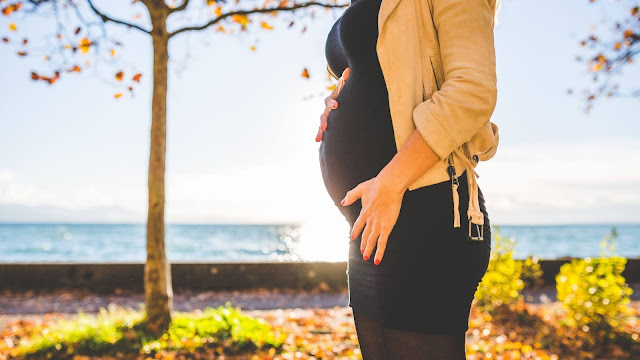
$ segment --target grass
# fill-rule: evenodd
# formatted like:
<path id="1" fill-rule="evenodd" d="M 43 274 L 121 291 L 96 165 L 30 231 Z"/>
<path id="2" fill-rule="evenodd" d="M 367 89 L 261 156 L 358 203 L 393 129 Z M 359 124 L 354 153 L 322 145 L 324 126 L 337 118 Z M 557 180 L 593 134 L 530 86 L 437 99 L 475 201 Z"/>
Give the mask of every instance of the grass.
<path id="1" fill-rule="evenodd" d="M 9 352 L 13 358 L 27 358 L 31 359 L 46 358 L 62 359 L 76 355 L 114 355 L 135 354 L 161 358 L 163 354 L 182 351 L 190 353 L 197 350 L 211 355 L 253 353 L 264 351 L 273 354 L 280 349 L 286 335 L 276 332 L 264 320 L 248 316 L 228 303 L 217 308 L 208 307 L 202 311 L 187 313 L 174 311 L 169 330 L 158 338 L 145 332 L 144 315 L 144 305 L 140 311 L 110 305 L 107 309 L 101 308 L 99 314 L 93 315 L 78 312 L 78 316 L 68 319 L 59 319 L 41 328 L 32 328 Z"/>

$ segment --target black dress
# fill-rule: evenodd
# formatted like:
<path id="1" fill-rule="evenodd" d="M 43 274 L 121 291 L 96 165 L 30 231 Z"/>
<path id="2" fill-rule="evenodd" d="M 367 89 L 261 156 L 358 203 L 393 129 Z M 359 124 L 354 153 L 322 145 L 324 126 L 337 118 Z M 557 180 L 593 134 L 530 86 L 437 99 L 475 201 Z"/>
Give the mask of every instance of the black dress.
<path id="1" fill-rule="evenodd" d="M 368 261 L 364 261 L 360 252 L 361 236 L 350 241 L 348 263 L 349 306 L 366 313 L 388 327 L 430 333 L 458 333 L 467 331 L 470 307 L 477 287 L 487 269 L 491 244 L 491 229 L 482 194 L 479 189 L 480 210 L 484 213 L 484 242 L 467 240 L 468 224 L 465 211 L 460 213 L 461 227 L 453 228 L 453 202 L 450 180 L 405 192 L 397 222 L 390 234 L 384 256 L 379 266 L 374 264 L 375 248 Z M 340 202 L 347 192 L 362 182 L 375 177 L 397 152 L 390 115 L 387 88 L 377 57 L 378 16 L 381 0 L 354 0 L 335 23 L 328 34 L 325 51 L 328 64 L 338 77 L 348 65 L 351 72 L 345 85 L 337 97 L 338 107 L 330 112 L 328 125 L 319 148 L 319 159 L 324 183 L 331 198 L 352 228 L 361 210 L 361 199 L 348 206 L 342 206 Z M 459 210 L 468 207 L 467 170 L 459 174 Z"/>

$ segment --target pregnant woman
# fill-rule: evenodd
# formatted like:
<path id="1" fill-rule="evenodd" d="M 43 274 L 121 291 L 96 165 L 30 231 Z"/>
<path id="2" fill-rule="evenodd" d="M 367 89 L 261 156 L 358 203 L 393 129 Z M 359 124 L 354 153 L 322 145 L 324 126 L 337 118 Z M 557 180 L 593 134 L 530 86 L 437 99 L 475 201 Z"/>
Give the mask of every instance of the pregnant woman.
<path id="1" fill-rule="evenodd" d="M 409 184 L 441 160 L 416 129 L 399 152 L 396 147 L 387 87 L 376 49 L 378 37 L 378 21 L 382 0 L 352 0 L 350 5 L 332 27 L 327 37 L 325 51 L 329 69 L 341 75 L 334 91 L 325 101 L 326 107 L 316 141 L 320 141 L 319 157 L 323 179 L 328 193 L 351 227 L 348 263 L 349 304 L 352 308 L 363 359 L 465 359 L 465 340 L 471 304 L 478 285 L 487 270 L 491 246 L 491 229 L 483 195 L 478 186 L 476 196 L 483 219 L 483 226 L 470 226 L 475 231 L 470 237 L 467 230 L 470 220 L 462 215 L 456 228 L 452 209 L 465 209 L 473 200 L 468 189 L 469 171 L 465 170 L 447 180 L 407 191 Z M 457 3 L 462 4 L 477 2 L 487 4 L 486 0 L 469 0 Z M 457 183 L 457 199 L 452 198 L 452 186 Z M 459 12 L 475 10 L 460 7 Z M 451 0 L 432 0 L 437 3 Z M 405 56 L 398 53 L 390 56 Z"/>

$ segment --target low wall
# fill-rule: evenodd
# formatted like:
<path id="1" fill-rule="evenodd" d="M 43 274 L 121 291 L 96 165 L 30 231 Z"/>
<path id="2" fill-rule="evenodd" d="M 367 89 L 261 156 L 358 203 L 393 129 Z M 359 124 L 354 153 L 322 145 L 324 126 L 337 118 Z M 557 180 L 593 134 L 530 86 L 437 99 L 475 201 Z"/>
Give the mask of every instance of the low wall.
<path id="1" fill-rule="evenodd" d="M 346 262 L 259 262 L 191 263 L 171 263 L 173 290 L 187 289 L 194 290 L 228 290 L 254 288 L 279 288 L 312 289 L 324 281 L 331 289 L 346 288 Z M 143 291 L 144 263 L 0 263 L 0 290 L 24 291 L 29 290 L 47 290 L 64 288 L 85 289 L 98 292 L 111 292 L 116 289 Z M 556 275 L 561 265 L 570 261 L 570 257 L 561 259 L 540 260 L 544 284 L 554 284 Z M 627 262 L 624 274 L 628 283 L 640 282 L 640 258 L 630 258 Z"/>

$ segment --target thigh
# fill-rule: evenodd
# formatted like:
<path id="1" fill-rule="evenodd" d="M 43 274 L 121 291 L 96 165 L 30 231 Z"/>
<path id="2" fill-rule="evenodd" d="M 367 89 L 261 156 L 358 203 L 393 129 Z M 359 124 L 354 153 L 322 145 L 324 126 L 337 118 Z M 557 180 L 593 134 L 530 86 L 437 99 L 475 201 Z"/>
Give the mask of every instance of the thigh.
<path id="1" fill-rule="evenodd" d="M 369 316 L 364 312 L 353 309 L 354 319 L 359 344 L 363 360 L 387 360 L 383 339 L 382 326 L 374 319 Z"/>
<path id="2" fill-rule="evenodd" d="M 383 328 L 384 348 L 389 359 L 434 360 L 465 360 L 465 333 L 461 332 L 457 334 L 447 334 L 427 333 L 408 331 L 390 328 Z"/>

